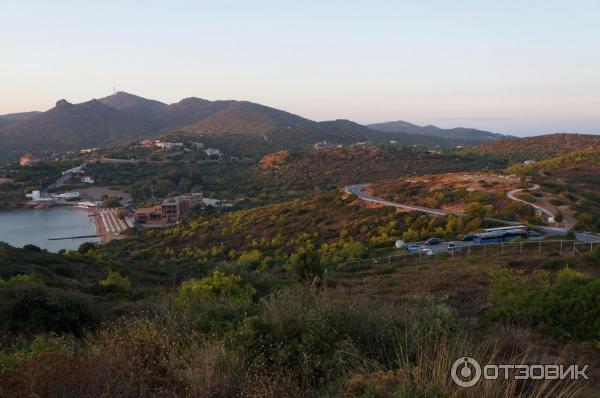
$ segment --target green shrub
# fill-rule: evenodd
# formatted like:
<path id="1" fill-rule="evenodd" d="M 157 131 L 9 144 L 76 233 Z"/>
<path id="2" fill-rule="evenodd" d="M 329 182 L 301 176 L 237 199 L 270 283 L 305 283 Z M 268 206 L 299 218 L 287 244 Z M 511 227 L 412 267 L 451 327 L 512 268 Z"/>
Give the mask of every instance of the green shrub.
<path id="1" fill-rule="evenodd" d="M 324 271 L 319 253 L 311 245 L 299 249 L 296 253 L 292 254 L 289 259 L 289 266 L 293 271 L 298 279 L 301 281 L 313 281 L 316 277 L 322 279 Z"/>
<path id="2" fill-rule="evenodd" d="M 553 258 L 545 260 L 540 264 L 540 268 L 551 271 L 556 271 L 569 266 L 568 262 L 564 259 L 558 258 Z"/>
<path id="3" fill-rule="evenodd" d="M 109 271 L 107 277 L 99 282 L 100 286 L 101 286 L 110 290 L 118 291 L 123 292 L 129 292 L 131 289 L 131 284 L 128 278 L 115 271 Z"/>
<path id="4" fill-rule="evenodd" d="M 600 306 L 596 303 L 600 293 L 600 278 L 587 276 L 568 268 L 563 268 L 558 272 L 554 283 L 550 283 L 544 277 L 536 276 L 521 276 L 506 270 L 499 272 L 491 276 L 493 281 L 491 299 L 496 305 L 485 314 L 484 321 L 507 320 L 526 324 L 550 331 L 555 336 L 569 340 L 582 341 L 600 341 Z"/>
<path id="5" fill-rule="evenodd" d="M 592 252 L 587 254 L 583 256 L 583 260 L 585 264 L 591 267 L 600 267 L 600 247 L 596 247 Z"/>
<path id="6" fill-rule="evenodd" d="M 203 302 L 212 301 L 250 303 L 255 292 L 254 288 L 250 284 L 242 285 L 241 278 L 237 275 L 227 275 L 218 271 L 214 271 L 210 276 L 200 279 L 192 279 L 182 282 L 178 295 L 179 302 Z"/>
<path id="7" fill-rule="evenodd" d="M 48 287 L 33 283 L 20 283 L 15 285 L 9 284 L 0 287 L 0 316 L 2 320 L 0 328 L 8 331 L 20 333 L 38 333 L 49 332 L 81 334 L 84 328 L 95 325 L 99 319 L 99 313 L 90 296 L 76 292 Z"/>

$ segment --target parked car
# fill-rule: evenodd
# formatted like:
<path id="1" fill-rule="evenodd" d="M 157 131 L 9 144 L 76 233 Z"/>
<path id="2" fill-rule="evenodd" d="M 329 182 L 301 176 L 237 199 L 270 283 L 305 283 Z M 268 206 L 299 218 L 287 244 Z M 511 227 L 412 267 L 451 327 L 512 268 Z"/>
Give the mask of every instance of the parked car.
<path id="1" fill-rule="evenodd" d="M 418 245 L 414 244 L 410 244 L 406 246 L 406 250 L 410 253 L 418 253 L 421 249 L 422 248 Z"/>
<path id="2" fill-rule="evenodd" d="M 423 247 L 421 247 L 420 250 L 420 252 L 424 254 L 429 256 L 434 254 L 434 253 L 431 249 Z"/>
<path id="3" fill-rule="evenodd" d="M 441 243 L 441 239 L 439 238 L 434 238 L 436 237 L 428 239 L 425 243 L 429 246 L 436 245 L 437 245 Z"/>
<path id="4" fill-rule="evenodd" d="M 473 241 L 474 237 L 474 235 L 472 234 L 467 234 L 462 237 L 462 241 Z"/>

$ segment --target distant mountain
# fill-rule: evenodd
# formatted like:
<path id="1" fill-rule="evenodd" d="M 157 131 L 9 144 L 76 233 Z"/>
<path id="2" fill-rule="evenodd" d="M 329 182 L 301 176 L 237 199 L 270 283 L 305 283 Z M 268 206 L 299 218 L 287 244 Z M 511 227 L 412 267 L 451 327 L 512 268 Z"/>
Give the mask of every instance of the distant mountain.
<path id="1" fill-rule="evenodd" d="M 379 131 L 391 133 L 409 133 L 460 141 L 464 145 L 474 145 L 491 141 L 508 139 L 514 137 L 496 133 L 474 129 L 458 127 L 460 128 L 444 129 L 432 125 L 420 126 L 404 121 L 393 121 L 384 123 L 372 124 L 367 125 L 368 128 Z"/>
<path id="2" fill-rule="evenodd" d="M 124 92 L 118 92 L 113 95 L 79 104 L 72 104 L 64 100 L 58 101 L 55 107 L 45 112 L 0 116 L 0 141 L 0 157 L 15 157 L 24 152 L 77 150 L 84 147 L 112 145 L 146 137 L 166 134 L 203 135 L 203 141 L 232 150 L 242 146 L 255 148 L 254 153 L 266 153 L 284 149 L 296 149 L 322 141 L 345 144 L 360 141 L 376 141 L 385 142 L 393 140 L 406 145 L 438 145 L 445 146 L 468 145 L 481 142 L 471 138 L 464 140 L 464 136 L 476 136 L 476 130 L 461 129 L 445 130 L 429 127 L 420 127 L 404 123 L 404 128 L 411 131 L 378 131 L 347 120 L 316 122 L 288 112 L 252 102 L 231 100 L 213 101 L 192 97 L 170 105 Z M 505 137 L 485 132 L 479 132 L 486 135 Z M 239 148 L 241 153 L 245 153 L 245 148 Z"/>
<path id="3" fill-rule="evenodd" d="M 572 152 L 580 151 L 600 147 L 600 135 L 592 135 L 559 133 L 555 134 L 545 135 L 492 142 L 469 148 L 465 148 L 461 151 L 466 154 L 474 154 L 508 159 L 513 161 L 534 160 L 540 160 L 562 155 Z"/>
<path id="4" fill-rule="evenodd" d="M 145 117 L 153 117 L 158 113 L 162 111 L 166 106 L 164 103 L 154 100 L 145 99 L 145 98 L 120 91 L 110 96 L 99 99 L 98 101 L 114 109 L 126 112 L 134 116 Z"/>
<path id="5" fill-rule="evenodd" d="M 125 113 L 108 106 L 97 100 L 93 100 L 79 104 L 72 104 L 64 100 L 59 100 L 54 108 L 17 123 L 12 124 L 0 129 L 0 139 L 2 143 L 0 150 L 3 154 L 10 153 L 17 154 L 29 151 L 58 150 L 58 151 L 73 150 L 89 146 L 105 145 L 138 137 L 146 132 L 147 126 L 143 121 L 130 117 Z"/>
<path id="6" fill-rule="evenodd" d="M 429 146 L 438 145 L 446 148 L 464 144 L 462 140 L 447 138 L 430 136 L 411 132 L 389 132 L 372 129 L 349 120 L 339 120 L 320 122 L 319 125 L 326 130 L 351 136 L 358 140 L 365 140 L 379 142 L 384 142 L 395 141 L 399 144 L 404 145 L 416 145 Z"/>
<path id="7" fill-rule="evenodd" d="M 243 133 L 247 132 L 256 133 L 267 133 L 279 129 L 293 129 L 305 127 L 316 127 L 317 123 L 293 114 L 273 108 L 254 103 L 243 101 L 216 101 L 212 104 L 214 112 L 183 128 L 184 131 L 195 133 Z"/>
<path id="8" fill-rule="evenodd" d="M 16 123 L 27 120 L 41 113 L 41 112 L 32 111 L 32 112 L 15 113 L 3 115 L 0 115 L 0 128 Z"/>

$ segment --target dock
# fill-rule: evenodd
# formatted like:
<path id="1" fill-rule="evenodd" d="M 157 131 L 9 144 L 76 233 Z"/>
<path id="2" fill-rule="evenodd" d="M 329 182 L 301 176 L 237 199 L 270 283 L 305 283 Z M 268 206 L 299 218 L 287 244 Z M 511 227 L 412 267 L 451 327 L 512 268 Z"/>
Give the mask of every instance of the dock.
<path id="1" fill-rule="evenodd" d="M 59 240 L 77 239 L 92 238 L 98 238 L 102 236 L 98 235 L 94 234 L 96 235 L 85 235 L 66 237 L 58 237 L 50 238 L 48 239 L 52 241 Z"/>

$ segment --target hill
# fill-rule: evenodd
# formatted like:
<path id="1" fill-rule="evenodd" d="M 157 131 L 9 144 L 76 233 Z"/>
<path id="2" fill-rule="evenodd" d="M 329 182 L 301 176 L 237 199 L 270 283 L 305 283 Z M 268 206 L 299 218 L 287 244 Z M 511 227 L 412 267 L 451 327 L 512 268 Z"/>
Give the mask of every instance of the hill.
<path id="1" fill-rule="evenodd" d="M 0 128 L 6 126 L 23 121 L 27 120 L 42 112 L 32 111 L 33 112 L 11 113 L 13 114 L 0 115 Z"/>
<path id="2" fill-rule="evenodd" d="M 37 151 L 50 150 L 59 151 L 74 150 L 85 147 L 103 145 L 136 138 L 148 130 L 148 124 L 141 119 L 130 117 L 125 113 L 108 106 L 97 100 L 93 100 L 79 104 L 72 104 L 64 100 L 59 100 L 54 108 L 17 123 L 12 124 L 0 129 L 0 138 L 3 143 L 0 154 L 18 154 L 29 151 Z"/>
<path id="3" fill-rule="evenodd" d="M 358 140 L 365 140 L 377 142 L 384 142 L 395 141 L 401 145 L 438 146 L 445 148 L 453 148 L 459 145 L 467 145 L 464 141 L 460 139 L 430 136 L 412 132 L 391 132 L 379 130 L 375 130 L 368 127 L 349 120 L 339 120 L 319 122 L 320 126 L 334 132 L 343 133 L 353 136 Z"/>
<path id="4" fill-rule="evenodd" d="M 158 101 L 148 99 L 120 91 L 113 95 L 102 98 L 98 100 L 105 105 L 114 109 L 125 112 L 134 117 L 148 117 L 152 119 L 156 118 L 157 114 L 161 112 L 167 105 Z M 156 123 L 155 119 L 153 122 Z"/>
<path id="5" fill-rule="evenodd" d="M 408 148 L 381 147 L 365 145 L 340 148 L 327 148 L 315 151 L 307 151 L 289 156 L 282 161 L 273 162 L 270 156 L 265 157 L 254 170 L 254 175 L 273 186 L 277 186 L 285 190 L 304 190 L 319 187 L 323 189 L 338 187 L 351 184 L 440 172 L 478 170 L 499 165 L 479 159 L 464 158 L 456 156 L 434 154 Z"/>
<path id="6" fill-rule="evenodd" d="M 578 230 L 595 231 L 600 231 L 600 148 L 570 153 L 536 162 L 525 164 L 515 164 L 507 169 L 506 173 L 526 175 L 530 176 L 535 183 L 539 184 L 542 188 L 544 195 L 536 198 L 537 203 L 559 210 L 565 216 L 574 215 Z"/>
<path id="7" fill-rule="evenodd" d="M 450 147 L 480 143 L 473 138 L 475 130 L 461 129 L 447 130 L 437 129 L 435 134 L 426 133 L 427 127 L 409 131 L 377 131 L 347 120 L 316 122 L 282 110 L 246 101 L 213 101 L 192 97 L 170 105 L 123 92 L 118 92 L 113 95 L 79 104 L 72 104 L 64 100 L 58 101 L 55 107 L 46 112 L 0 116 L 0 138 L 5 143 L 0 150 L 0 158 L 16 157 L 24 152 L 59 151 L 76 150 L 85 147 L 110 145 L 150 136 L 178 133 L 188 135 L 211 136 L 206 141 L 214 141 L 214 146 L 227 148 L 236 152 L 245 151 L 247 147 L 261 155 L 283 149 L 299 149 L 323 140 L 331 143 L 346 144 L 361 141 L 386 142 L 392 140 L 405 145 L 418 145 Z"/>
<path id="8" fill-rule="evenodd" d="M 368 128 L 379 131 L 390 133 L 407 133 L 452 140 L 461 143 L 458 145 L 474 145 L 491 141 L 501 140 L 505 140 L 513 137 L 496 133 L 474 129 L 458 127 L 460 128 L 444 129 L 432 125 L 420 126 L 404 121 L 393 121 L 367 125 Z"/>
<path id="9" fill-rule="evenodd" d="M 462 149 L 462 153 L 466 153 L 499 158 L 508 159 L 513 161 L 536 160 L 540 160 L 565 154 L 576 151 L 580 151 L 600 145 L 600 135 L 594 135 L 572 134 L 561 133 L 555 134 L 521 138 L 487 143 L 475 147 Z"/>

